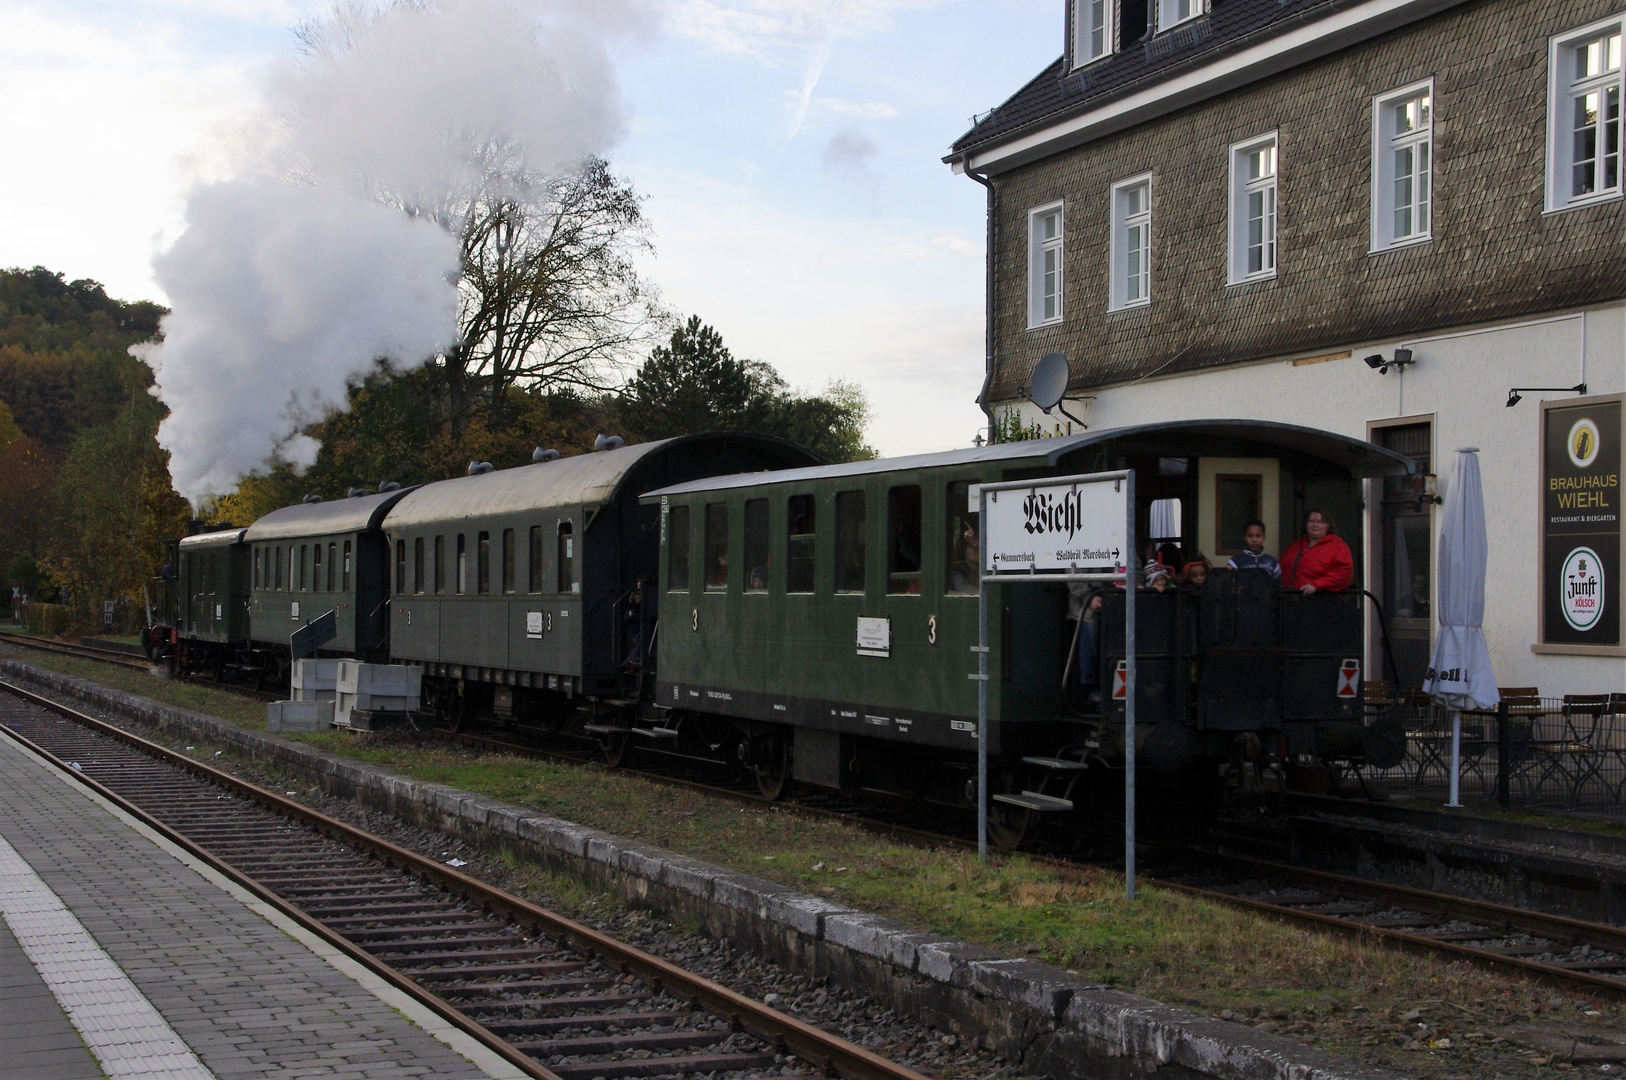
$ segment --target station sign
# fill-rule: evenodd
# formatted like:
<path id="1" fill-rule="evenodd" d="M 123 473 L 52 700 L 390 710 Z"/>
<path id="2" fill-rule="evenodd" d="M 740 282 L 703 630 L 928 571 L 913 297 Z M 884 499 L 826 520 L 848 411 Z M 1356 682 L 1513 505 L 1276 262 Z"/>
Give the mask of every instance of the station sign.
<path id="1" fill-rule="evenodd" d="M 1077 482 L 987 491 L 986 549 L 983 553 L 983 572 L 990 574 L 1018 572 L 1108 572 L 1122 568 L 1133 555 L 1125 549 L 1128 508 L 1126 485 L 1120 480 Z"/>
<path id="2" fill-rule="evenodd" d="M 1564 403 L 1547 406 L 1543 411 L 1541 610 L 1542 640 L 1547 644 L 1617 646 L 1622 642 L 1621 591 L 1622 561 L 1621 526 L 1622 400 L 1616 396 L 1578 404 Z"/>

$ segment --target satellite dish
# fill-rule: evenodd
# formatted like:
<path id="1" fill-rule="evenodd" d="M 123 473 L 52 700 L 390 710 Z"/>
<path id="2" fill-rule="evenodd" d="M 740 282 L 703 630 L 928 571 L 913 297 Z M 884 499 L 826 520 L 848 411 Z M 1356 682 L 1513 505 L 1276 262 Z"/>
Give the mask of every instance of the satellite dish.
<path id="1" fill-rule="evenodd" d="M 1064 354 L 1053 352 L 1044 356 L 1034 368 L 1031 376 L 1028 394 L 1031 401 L 1047 414 L 1061 402 L 1066 392 L 1070 377 L 1069 363 Z"/>

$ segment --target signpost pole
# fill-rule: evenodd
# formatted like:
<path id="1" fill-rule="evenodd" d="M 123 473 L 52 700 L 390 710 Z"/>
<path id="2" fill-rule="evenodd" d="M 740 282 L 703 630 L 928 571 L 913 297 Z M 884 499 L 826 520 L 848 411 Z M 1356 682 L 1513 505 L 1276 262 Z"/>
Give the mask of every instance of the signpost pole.
<path id="1" fill-rule="evenodd" d="M 1125 746 L 1125 865 L 1126 899 L 1132 901 L 1135 897 L 1136 865 L 1136 654 L 1138 559 L 1136 540 L 1136 508 L 1134 471 L 1130 470 L 1125 480 L 1127 510 L 1125 556 L 1125 589 L 1126 593 L 1125 638 L 1126 651 Z"/>
<path id="2" fill-rule="evenodd" d="M 989 583 L 985 567 L 987 547 L 987 515 L 988 495 L 986 491 L 979 491 L 979 560 L 978 571 L 979 595 L 978 675 L 977 785 L 977 831 L 979 860 L 985 860 L 987 852 L 988 665 L 988 613 Z"/>

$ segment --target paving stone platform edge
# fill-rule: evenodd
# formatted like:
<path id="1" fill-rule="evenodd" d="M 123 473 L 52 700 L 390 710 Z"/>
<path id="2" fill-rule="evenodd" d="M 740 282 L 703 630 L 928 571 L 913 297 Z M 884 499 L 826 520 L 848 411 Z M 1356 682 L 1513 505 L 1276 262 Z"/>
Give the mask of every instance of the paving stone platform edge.
<path id="1" fill-rule="evenodd" d="M 821 975 L 943 1029 L 975 1036 L 1030 1072 L 1062 1080 L 1185 1080 L 1399 1080 L 1400 1074 L 1367 1065 L 1283 1037 L 1079 979 L 1058 968 L 933 934 L 781 885 L 448 786 L 422 782 L 226 721 L 12 660 L 2 660 L 0 675 L 187 738 L 214 741 L 308 777 L 334 796 L 345 797 L 418 826 L 434 828 L 491 849 L 507 848 L 631 902 L 704 927 L 707 932 L 816 977 Z"/>

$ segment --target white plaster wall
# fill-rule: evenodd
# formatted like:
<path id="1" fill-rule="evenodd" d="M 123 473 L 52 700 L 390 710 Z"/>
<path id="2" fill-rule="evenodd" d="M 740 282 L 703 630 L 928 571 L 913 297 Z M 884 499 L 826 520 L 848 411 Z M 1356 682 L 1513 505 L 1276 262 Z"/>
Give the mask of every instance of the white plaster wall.
<path id="1" fill-rule="evenodd" d="M 1434 460 L 1442 497 L 1448 500 L 1457 447 L 1478 446 L 1486 501 L 1489 548 L 1485 632 L 1500 685 L 1539 686 L 1544 694 L 1626 691 L 1626 658 L 1536 655 L 1539 521 L 1539 400 L 1575 395 L 1530 393 L 1514 408 L 1504 406 L 1509 388 L 1516 386 L 1567 386 L 1586 380 L 1591 395 L 1626 391 L 1626 305 L 1613 305 L 1528 321 L 1434 335 L 1328 347 L 1320 352 L 1351 351 L 1348 359 L 1296 366 L 1287 358 L 1106 388 L 1089 401 L 1067 406 L 1094 430 L 1174 419 L 1245 418 L 1290 422 L 1366 439 L 1369 421 L 1433 416 Z M 1381 376 L 1361 359 L 1376 352 L 1390 357 L 1399 345 L 1413 348 L 1415 366 Z M 1067 425 L 1025 403 L 1019 408 L 1024 422 L 1037 422 L 1047 431 L 1065 433 Z M 1278 551 L 1297 531 L 1284 524 Z"/>

